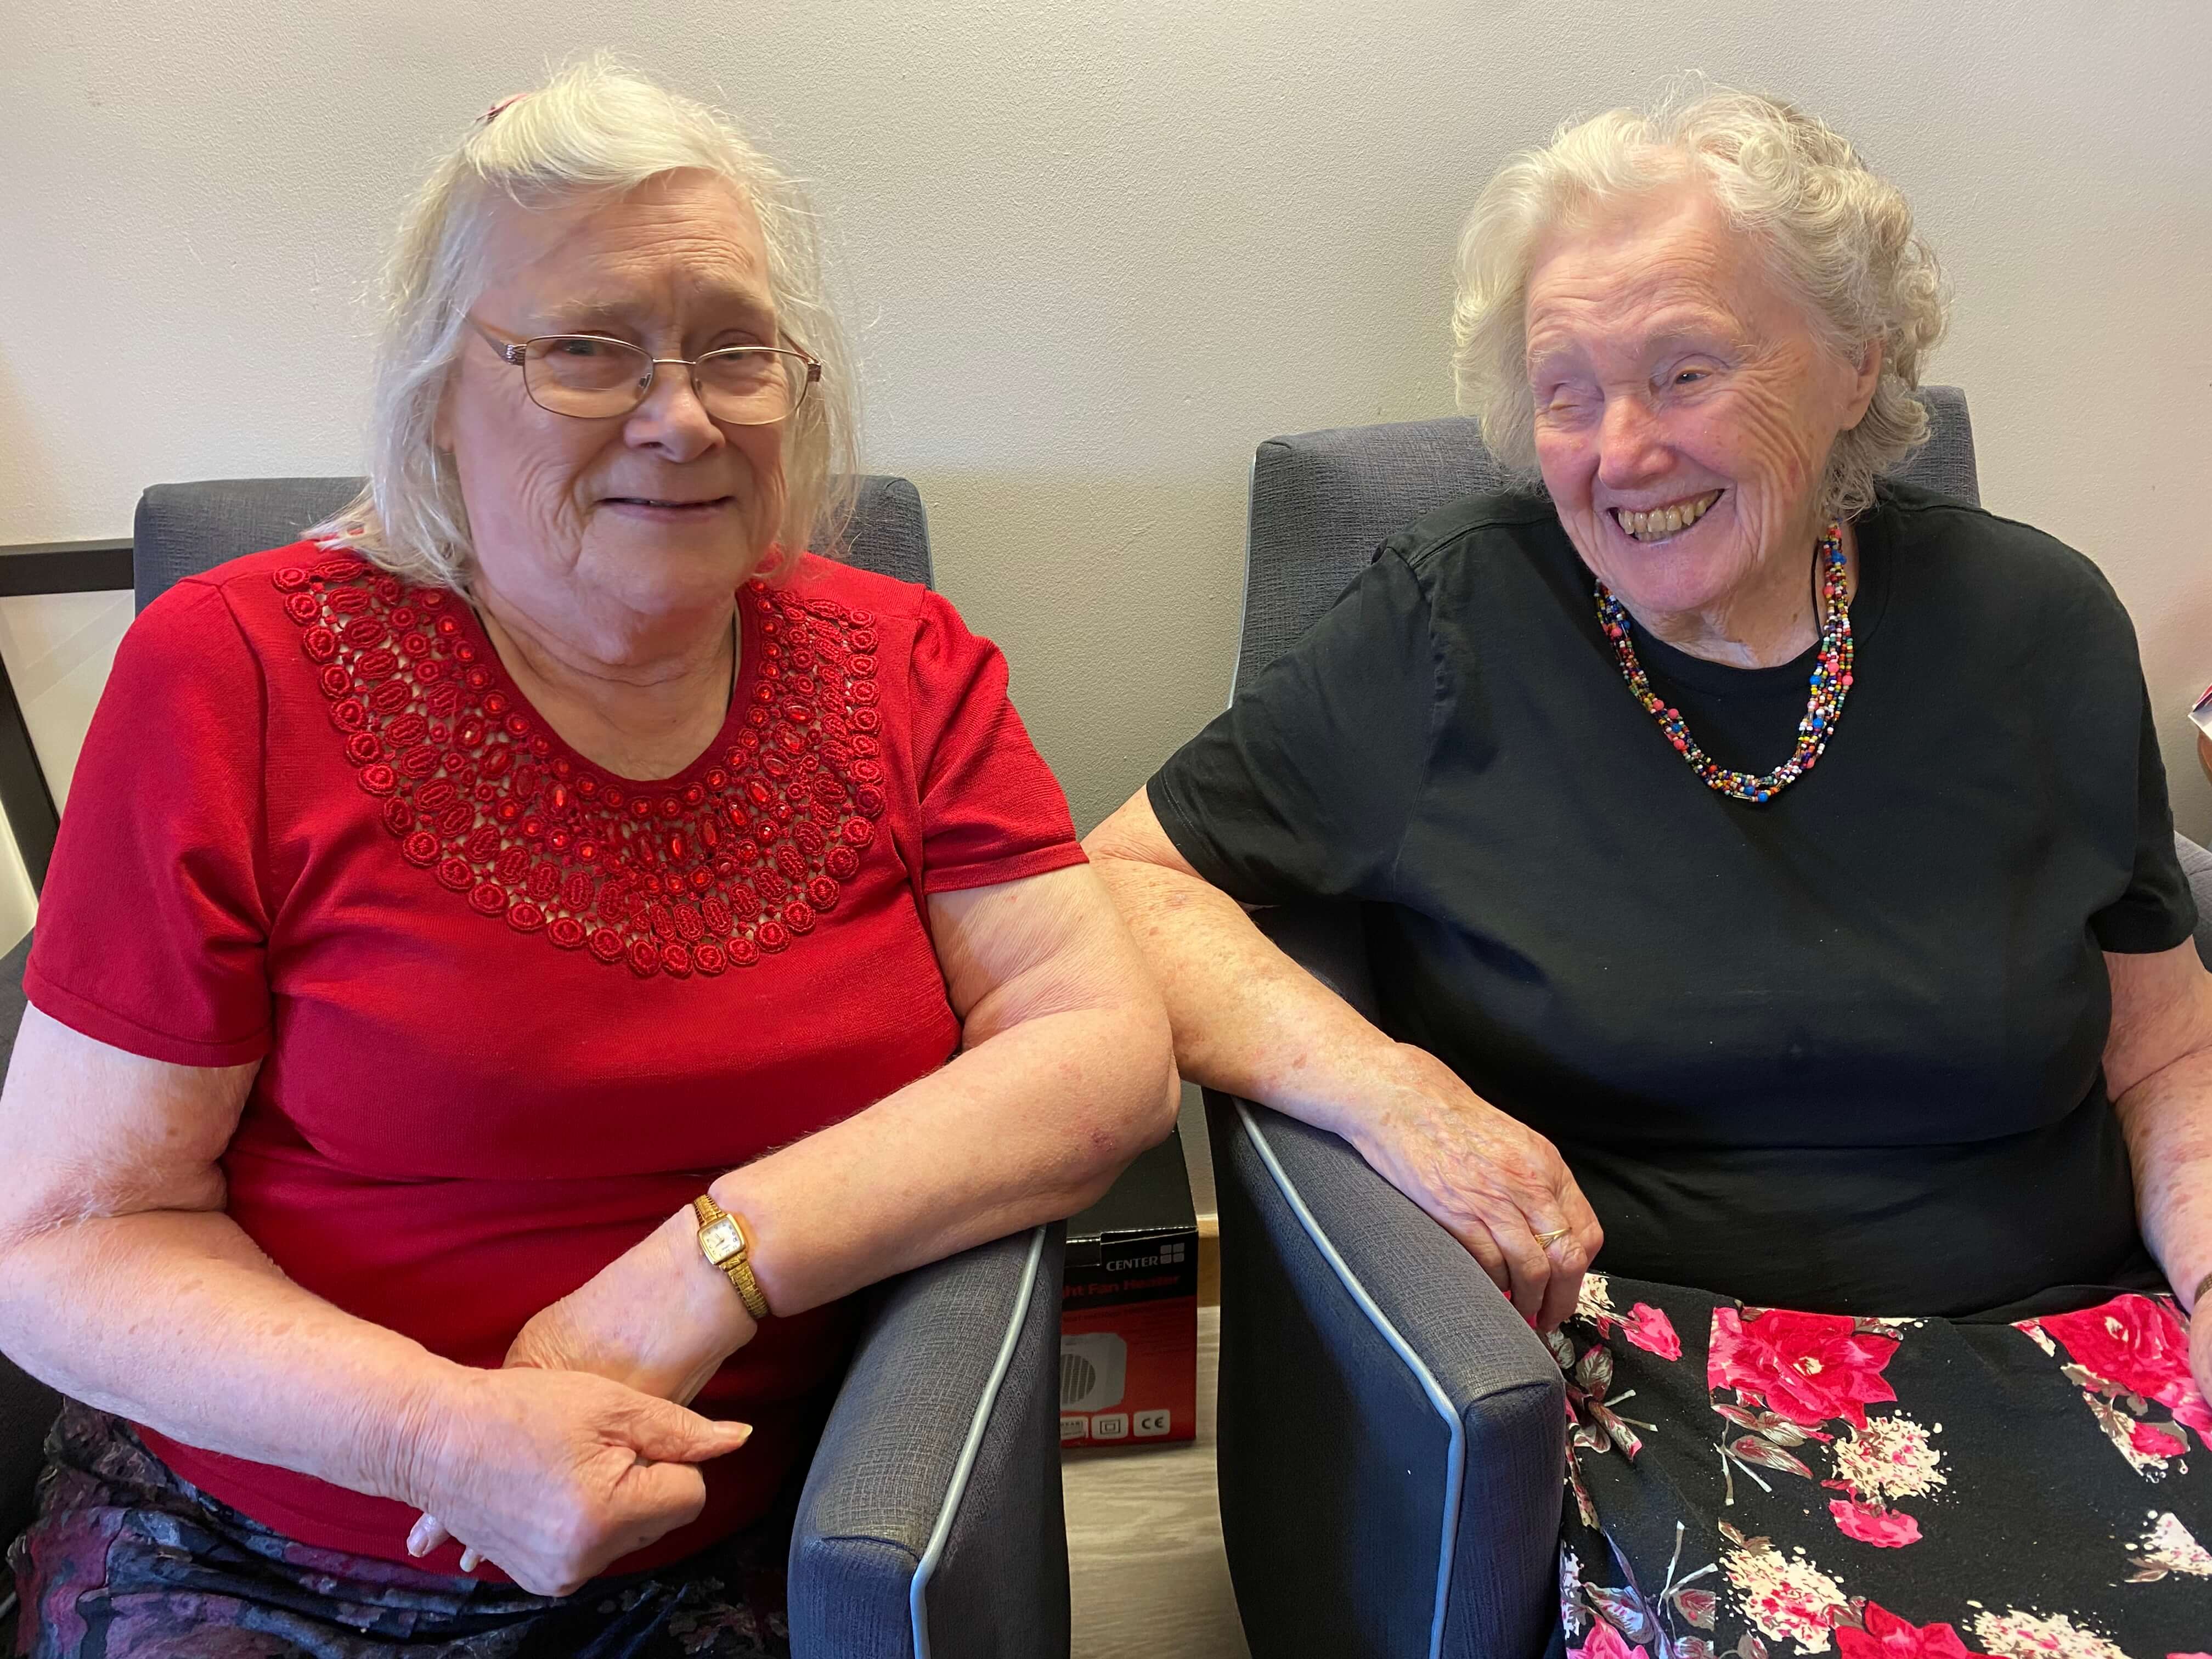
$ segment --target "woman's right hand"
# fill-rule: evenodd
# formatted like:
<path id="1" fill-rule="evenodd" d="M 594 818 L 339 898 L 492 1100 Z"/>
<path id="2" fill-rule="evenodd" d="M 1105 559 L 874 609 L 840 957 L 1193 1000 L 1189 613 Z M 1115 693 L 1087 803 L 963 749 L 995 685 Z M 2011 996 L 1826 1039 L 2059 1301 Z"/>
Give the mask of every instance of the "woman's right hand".
<path id="1" fill-rule="evenodd" d="M 1461 1242 L 1534 1328 L 1553 1330 L 1575 1310 L 1583 1274 L 1602 1243 L 1602 1229 L 1558 1151 L 1547 1139 L 1484 1101 L 1443 1063 L 1419 1048 L 1400 1043 L 1370 1072 L 1376 1087 L 1359 1103 L 1362 1111 L 1344 1130 L 1369 1163 Z M 1547 1245 L 1537 1236 L 1561 1229 L 1566 1233 Z"/>
<path id="2" fill-rule="evenodd" d="M 696 1464 L 736 1450 L 751 1433 L 747 1425 L 711 1420 L 681 1407 L 587 1373 L 519 1368 L 491 1371 L 469 1370 L 454 1379 L 416 1433 L 404 1484 L 406 1500 L 441 1518 L 456 1540 L 497 1565 L 524 1589 L 543 1595 L 568 1595 L 615 1561 L 698 1516 L 704 1505 L 704 1481 Z"/>

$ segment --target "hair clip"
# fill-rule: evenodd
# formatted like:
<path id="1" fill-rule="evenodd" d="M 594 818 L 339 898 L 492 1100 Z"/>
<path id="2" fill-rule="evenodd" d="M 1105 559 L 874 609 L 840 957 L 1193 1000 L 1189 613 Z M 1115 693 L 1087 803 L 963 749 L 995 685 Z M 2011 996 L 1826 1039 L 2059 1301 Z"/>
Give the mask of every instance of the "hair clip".
<path id="1" fill-rule="evenodd" d="M 518 93 L 507 96 L 491 106 L 480 118 L 480 125 L 489 125 L 501 112 L 521 98 L 526 96 L 527 93 Z"/>

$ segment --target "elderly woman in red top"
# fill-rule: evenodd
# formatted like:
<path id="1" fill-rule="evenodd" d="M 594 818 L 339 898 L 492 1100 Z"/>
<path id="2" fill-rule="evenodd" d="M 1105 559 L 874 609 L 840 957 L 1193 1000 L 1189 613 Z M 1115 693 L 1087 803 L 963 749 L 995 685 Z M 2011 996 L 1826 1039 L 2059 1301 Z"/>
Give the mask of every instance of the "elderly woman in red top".
<path id="1" fill-rule="evenodd" d="M 45 901 L 0 1127 L 0 1348 L 72 1397 L 18 1565 L 33 1654 L 781 1652 L 778 1615 L 749 1569 L 780 1553 L 770 1521 L 849 1345 L 849 1293 L 875 1280 L 1080 1207 L 1172 1121 L 1174 1083 L 1164 1015 L 1007 697 L 1003 660 L 933 593 L 801 553 L 849 464 L 847 381 L 799 204 L 773 167 L 708 110 L 598 64 L 494 110 L 434 173 L 398 243 L 370 487 L 309 543 L 243 558 L 176 586 L 130 631 L 82 755 Z"/>

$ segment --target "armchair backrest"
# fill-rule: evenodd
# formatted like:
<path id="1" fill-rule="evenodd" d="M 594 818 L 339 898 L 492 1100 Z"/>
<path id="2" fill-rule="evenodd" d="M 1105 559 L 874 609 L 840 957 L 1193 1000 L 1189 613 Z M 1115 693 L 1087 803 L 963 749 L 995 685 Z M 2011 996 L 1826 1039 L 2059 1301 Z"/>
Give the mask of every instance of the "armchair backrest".
<path id="1" fill-rule="evenodd" d="M 246 553 L 288 544 L 351 500 L 362 485 L 358 477 L 211 480 L 149 486 L 142 495 L 135 518 L 133 556 L 137 605 L 140 610 L 178 580 Z M 856 480 L 858 500 L 842 558 L 848 563 L 908 581 L 931 586 L 933 574 L 924 509 L 915 485 L 903 478 L 866 475 Z"/>
<path id="2" fill-rule="evenodd" d="M 1507 487 L 1508 476 L 1484 447 L 1473 419 L 1453 418 L 1325 430 L 1272 439 L 1258 446 L 1251 477 L 1247 582 L 1235 684 L 1242 685 L 1291 645 L 1330 605 L 1389 536 L 1452 500 Z M 1978 488 L 1966 396 L 1957 386 L 1926 386 L 1919 393 L 1930 415 L 1930 439 L 1894 471 L 1910 483 L 1979 504 Z"/>

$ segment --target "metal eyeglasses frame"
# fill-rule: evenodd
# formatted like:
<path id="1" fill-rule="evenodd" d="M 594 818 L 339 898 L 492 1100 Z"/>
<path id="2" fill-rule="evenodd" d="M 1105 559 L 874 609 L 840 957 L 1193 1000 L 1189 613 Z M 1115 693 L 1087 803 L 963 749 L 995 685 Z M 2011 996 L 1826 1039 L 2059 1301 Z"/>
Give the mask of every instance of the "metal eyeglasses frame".
<path id="1" fill-rule="evenodd" d="M 520 340 L 503 339 L 489 325 L 471 316 L 465 318 L 504 362 L 524 371 L 525 392 L 536 406 L 562 417 L 585 420 L 626 418 L 647 400 L 657 379 L 659 366 L 683 366 L 691 371 L 692 391 L 704 410 L 706 402 L 697 371 L 701 364 L 711 359 L 748 354 L 769 354 L 784 358 L 795 358 L 805 365 L 805 372 L 793 404 L 782 416 L 762 422 L 725 422 L 732 425 L 768 425 L 792 418 L 805 403 L 808 391 L 823 380 L 821 362 L 794 342 L 782 346 L 745 345 L 723 348 L 696 358 L 653 358 L 633 343 L 592 334 L 568 333 L 532 337 Z M 538 343 L 568 339 L 586 340 L 644 356 L 648 368 L 629 408 L 605 415 L 588 415 L 553 408 L 540 401 L 531 386 L 527 369 L 529 348 Z"/>

